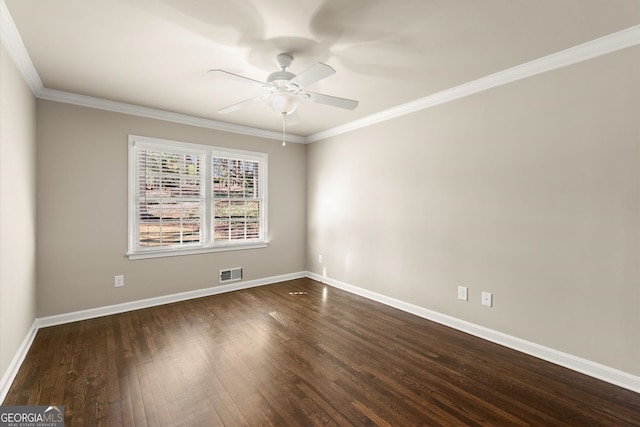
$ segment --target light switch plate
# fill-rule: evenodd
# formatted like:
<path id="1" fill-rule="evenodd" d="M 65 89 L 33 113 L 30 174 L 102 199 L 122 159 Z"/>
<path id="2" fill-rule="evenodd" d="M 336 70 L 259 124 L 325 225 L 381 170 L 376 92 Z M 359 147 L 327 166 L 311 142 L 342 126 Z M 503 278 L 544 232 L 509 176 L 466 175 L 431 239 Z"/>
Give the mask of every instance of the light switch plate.
<path id="1" fill-rule="evenodd" d="M 124 285 L 124 275 L 118 275 L 114 276 L 114 287 L 123 287 Z"/>
<path id="2" fill-rule="evenodd" d="M 468 301 L 468 288 L 463 286 L 458 286 L 458 299 L 461 300 Z"/>

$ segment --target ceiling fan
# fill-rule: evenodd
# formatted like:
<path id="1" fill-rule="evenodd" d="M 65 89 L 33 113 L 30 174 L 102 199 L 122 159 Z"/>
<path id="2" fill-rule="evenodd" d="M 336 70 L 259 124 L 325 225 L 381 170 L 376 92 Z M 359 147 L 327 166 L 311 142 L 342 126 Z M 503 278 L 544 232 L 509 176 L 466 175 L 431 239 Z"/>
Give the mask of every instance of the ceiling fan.
<path id="1" fill-rule="evenodd" d="M 298 120 L 294 114 L 299 101 L 313 102 L 351 110 L 355 109 L 358 105 L 358 101 L 306 91 L 304 88 L 334 74 L 335 70 L 327 64 L 319 62 L 297 75 L 286 70 L 292 63 L 293 57 L 285 52 L 276 56 L 276 63 L 281 69 L 270 74 L 265 82 L 263 82 L 218 69 L 209 71 L 213 73 L 218 73 L 236 80 L 259 86 L 266 89 L 265 93 L 256 97 L 245 100 L 218 110 L 219 113 L 229 113 L 250 105 L 265 101 L 269 104 L 273 111 L 287 117 L 287 124 L 294 124 Z"/>

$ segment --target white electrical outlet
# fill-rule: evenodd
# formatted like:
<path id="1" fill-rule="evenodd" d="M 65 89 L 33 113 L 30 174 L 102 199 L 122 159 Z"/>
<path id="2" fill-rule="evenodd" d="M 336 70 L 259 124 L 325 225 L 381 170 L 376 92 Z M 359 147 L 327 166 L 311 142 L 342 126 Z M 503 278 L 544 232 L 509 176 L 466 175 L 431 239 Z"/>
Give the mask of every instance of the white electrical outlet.
<path id="1" fill-rule="evenodd" d="M 461 300 L 468 301 L 468 288 L 463 286 L 458 286 L 458 299 Z"/>
<path id="2" fill-rule="evenodd" d="M 488 292 L 482 292 L 482 305 L 490 307 L 492 307 L 492 293 Z"/>
<path id="3" fill-rule="evenodd" d="M 323 262 L 323 258 L 322 254 L 319 254 L 318 257 L 318 263 L 322 264 Z"/>
<path id="4" fill-rule="evenodd" d="M 124 275 L 116 275 L 114 278 L 114 287 L 123 287 L 124 285 Z"/>

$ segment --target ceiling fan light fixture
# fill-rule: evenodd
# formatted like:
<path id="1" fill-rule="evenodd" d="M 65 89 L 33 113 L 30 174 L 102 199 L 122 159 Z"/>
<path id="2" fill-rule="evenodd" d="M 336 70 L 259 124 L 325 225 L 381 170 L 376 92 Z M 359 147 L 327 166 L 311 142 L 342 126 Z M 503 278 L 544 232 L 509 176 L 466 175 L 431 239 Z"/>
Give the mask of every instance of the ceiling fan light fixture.
<path id="1" fill-rule="evenodd" d="M 285 91 L 279 91 L 271 95 L 268 100 L 268 103 L 274 112 L 281 114 L 287 115 L 292 113 L 296 110 L 297 106 L 297 99 L 296 95 Z"/>
<path id="2" fill-rule="evenodd" d="M 286 70 L 291 64 L 293 58 L 290 54 L 282 53 L 277 56 L 276 61 L 281 70 L 270 73 L 265 82 L 217 69 L 211 72 L 221 73 L 225 76 L 256 85 L 268 91 L 260 95 L 218 110 L 221 113 L 228 113 L 265 100 L 274 112 L 284 117 L 296 112 L 298 101 L 318 103 L 341 108 L 353 110 L 358 105 L 357 101 L 343 98 L 304 91 L 304 88 L 332 75 L 336 72 L 331 66 L 320 62 L 316 63 L 298 75 L 292 73 Z M 294 121 L 295 116 L 288 119 L 292 125 Z"/>

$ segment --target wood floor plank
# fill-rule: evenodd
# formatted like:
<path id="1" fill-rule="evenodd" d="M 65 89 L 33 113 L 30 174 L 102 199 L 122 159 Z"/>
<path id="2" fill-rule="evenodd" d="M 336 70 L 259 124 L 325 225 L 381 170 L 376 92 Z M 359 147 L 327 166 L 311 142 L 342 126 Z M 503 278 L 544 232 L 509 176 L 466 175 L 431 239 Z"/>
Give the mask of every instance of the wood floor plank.
<path id="1" fill-rule="evenodd" d="M 66 426 L 254 426 L 437 425 L 640 426 L 640 395 L 392 308 L 307 279 L 296 280 L 58 326 L 40 329 L 6 397 L 4 405 L 64 405 Z"/>

